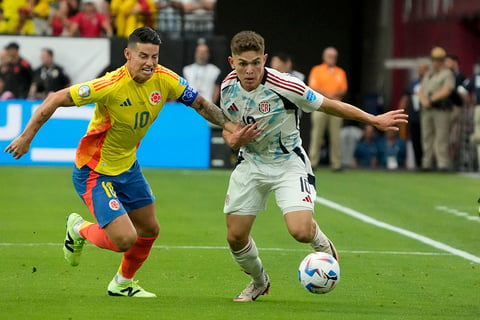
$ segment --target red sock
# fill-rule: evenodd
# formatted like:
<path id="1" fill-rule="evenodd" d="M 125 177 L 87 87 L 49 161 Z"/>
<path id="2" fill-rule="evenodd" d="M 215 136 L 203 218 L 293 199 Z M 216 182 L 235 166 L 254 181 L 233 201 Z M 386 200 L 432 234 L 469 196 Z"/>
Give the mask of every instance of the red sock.
<path id="1" fill-rule="evenodd" d="M 108 237 L 103 229 L 99 227 L 97 223 L 94 224 L 89 222 L 85 222 L 80 226 L 79 231 L 80 235 L 96 246 L 103 249 L 108 249 L 113 251 L 120 252 L 120 251 L 112 241 Z"/>
<path id="2" fill-rule="evenodd" d="M 133 247 L 124 253 L 121 264 L 118 271 L 122 276 L 129 279 L 133 279 L 136 272 L 142 265 L 149 255 L 150 251 L 157 236 L 155 237 L 146 238 L 144 237 L 137 237 L 137 240 Z"/>

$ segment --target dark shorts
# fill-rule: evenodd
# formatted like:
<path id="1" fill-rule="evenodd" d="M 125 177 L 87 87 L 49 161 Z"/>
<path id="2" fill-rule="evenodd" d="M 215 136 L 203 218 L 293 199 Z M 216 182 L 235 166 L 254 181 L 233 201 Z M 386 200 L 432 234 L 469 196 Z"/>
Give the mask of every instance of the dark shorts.
<path id="1" fill-rule="evenodd" d="M 117 176 L 109 176 L 98 173 L 86 166 L 79 169 L 74 166 L 72 177 L 75 189 L 97 221 L 102 228 L 112 221 L 116 218 L 131 211 L 153 203 L 154 199 L 151 189 L 142 172 L 138 163 L 136 161 L 129 170 Z"/>

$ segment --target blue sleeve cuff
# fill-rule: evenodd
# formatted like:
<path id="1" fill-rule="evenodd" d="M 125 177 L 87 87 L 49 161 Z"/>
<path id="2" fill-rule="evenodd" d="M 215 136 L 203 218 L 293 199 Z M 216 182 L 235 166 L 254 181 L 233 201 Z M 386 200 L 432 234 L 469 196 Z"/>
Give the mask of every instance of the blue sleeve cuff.
<path id="1" fill-rule="evenodd" d="M 177 101 L 182 103 L 188 106 L 190 106 L 196 98 L 198 96 L 198 92 L 194 89 L 191 86 L 187 85 L 184 91 L 180 97 Z"/>

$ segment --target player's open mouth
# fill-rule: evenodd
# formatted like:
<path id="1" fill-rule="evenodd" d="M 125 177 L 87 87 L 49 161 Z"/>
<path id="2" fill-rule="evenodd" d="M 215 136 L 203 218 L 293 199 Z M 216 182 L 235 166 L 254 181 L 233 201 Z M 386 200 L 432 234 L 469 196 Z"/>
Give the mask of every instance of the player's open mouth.
<path id="1" fill-rule="evenodd" d="M 143 68 L 141 69 L 144 74 L 149 74 L 153 73 L 153 68 Z"/>

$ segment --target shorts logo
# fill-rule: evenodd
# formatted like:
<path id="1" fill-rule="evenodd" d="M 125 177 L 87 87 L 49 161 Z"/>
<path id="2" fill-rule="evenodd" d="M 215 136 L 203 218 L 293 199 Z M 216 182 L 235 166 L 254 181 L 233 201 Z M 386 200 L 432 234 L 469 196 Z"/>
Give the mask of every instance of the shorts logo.
<path id="1" fill-rule="evenodd" d="M 312 198 L 311 199 L 310 195 L 308 195 L 301 200 L 304 202 L 313 203 Z"/>
<path id="2" fill-rule="evenodd" d="M 267 101 L 263 101 L 259 103 L 259 110 L 260 112 L 265 114 L 266 113 L 270 112 L 271 108 L 270 107 L 270 103 Z"/>
<path id="3" fill-rule="evenodd" d="M 119 201 L 115 199 L 111 199 L 109 202 L 109 205 L 110 209 L 115 210 L 115 211 L 119 210 L 120 206 Z"/>
<path id="4" fill-rule="evenodd" d="M 161 93 L 158 91 L 154 91 L 150 93 L 149 100 L 151 104 L 155 105 L 159 104 L 162 99 Z"/>
<path id="5" fill-rule="evenodd" d="M 312 90 L 308 90 L 306 98 L 308 101 L 312 102 L 316 100 L 316 96 L 314 92 Z"/>
<path id="6" fill-rule="evenodd" d="M 225 200 L 225 204 L 228 205 L 230 201 L 230 197 L 227 193 Z"/>
<path id="7" fill-rule="evenodd" d="M 78 95 L 81 97 L 87 97 L 89 96 L 91 91 L 89 86 L 87 85 L 83 85 L 79 87 L 78 91 Z"/>

